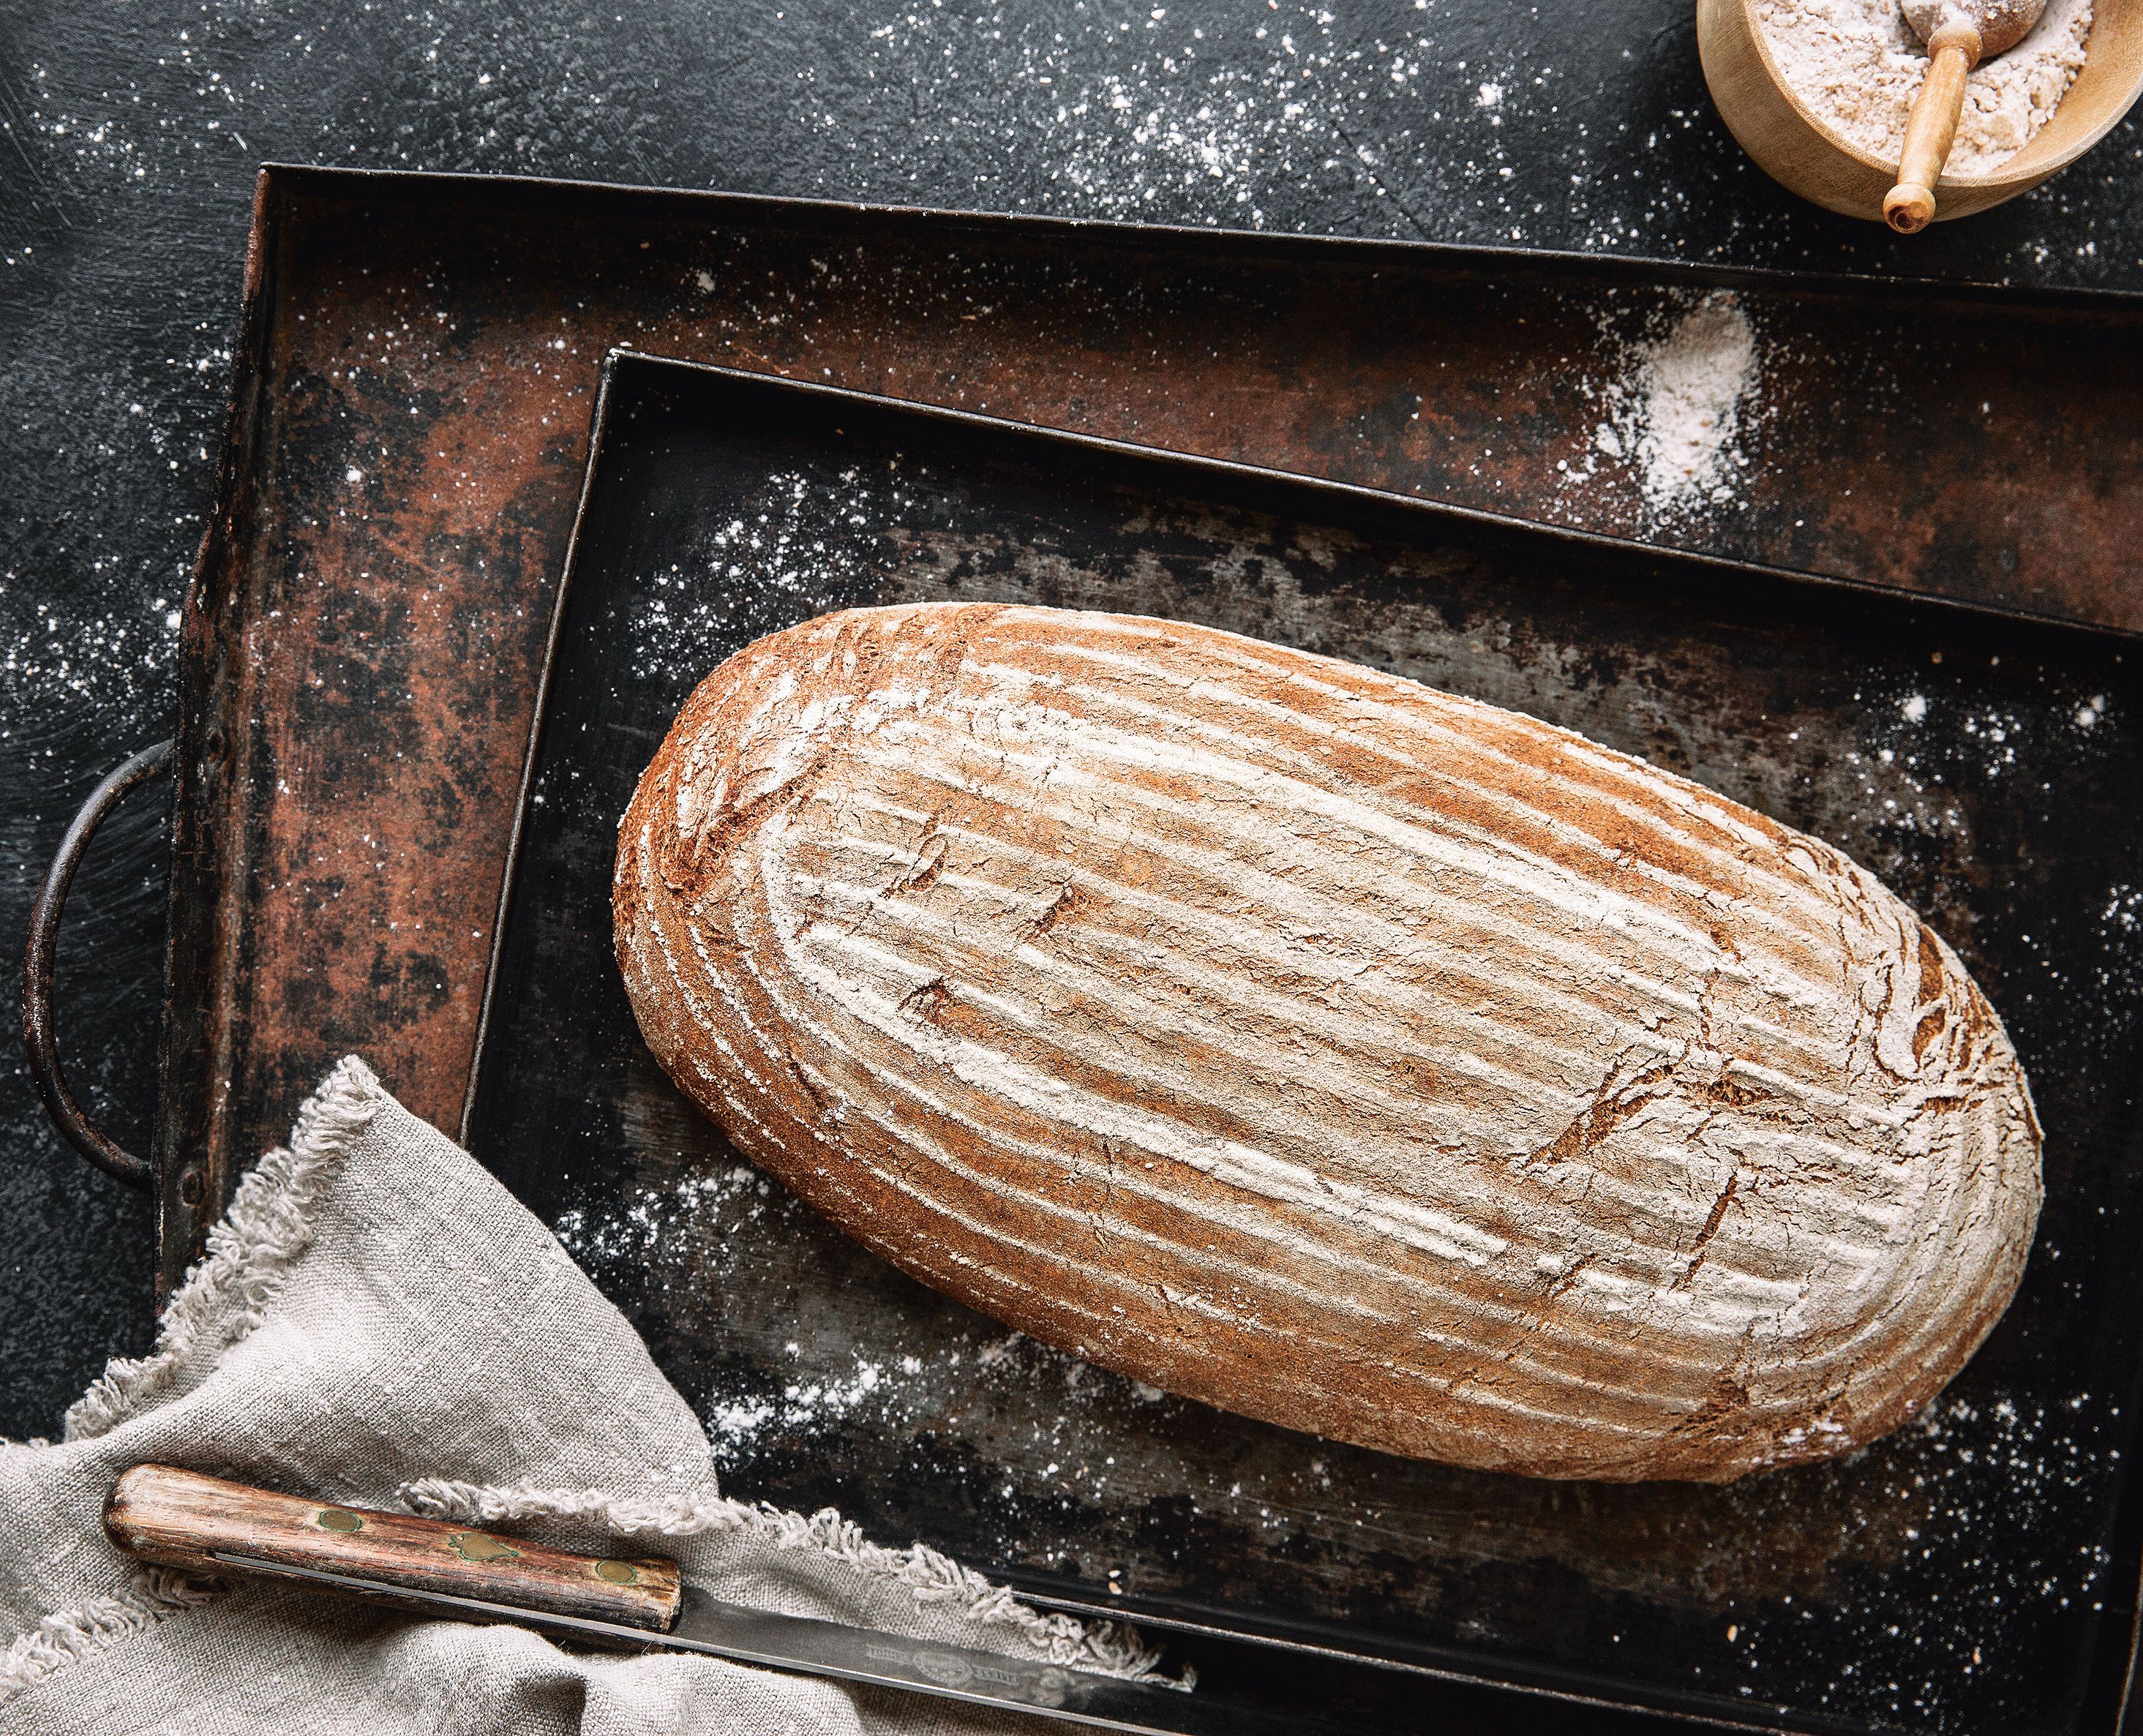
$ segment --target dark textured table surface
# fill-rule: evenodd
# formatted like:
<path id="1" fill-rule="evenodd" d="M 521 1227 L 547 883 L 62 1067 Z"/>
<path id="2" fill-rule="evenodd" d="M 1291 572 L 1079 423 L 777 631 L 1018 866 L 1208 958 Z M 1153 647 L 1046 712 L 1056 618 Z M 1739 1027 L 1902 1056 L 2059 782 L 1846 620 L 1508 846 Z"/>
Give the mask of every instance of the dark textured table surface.
<path id="1" fill-rule="evenodd" d="M 1750 166 L 1714 115 L 1698 69 L 1690 0 L 1386 0 L 1344 7 L 1274 0 L 1046 3 L 1003 8 L 894 0 L 795 10 L 644 0 L 627 10 L 526 0 L 387 5 L 374 0 L 205 0 L 151 8 L 119 0 L 12 0 L 0 10 L 0 929 L 17 946 L 37 878 L 70 813 L 102 770 L 171 728 L 177 611 L 199 535 L 220 419 L 254 167 L 262 159 L 556 176 L 992 210 L 1592 250 L 1799 268 L 2143 289 L 2143 136 L 2131 120 L 2077 167 L 2009 207 L 1906 243 L 1795 203 Z M 0 1094 L 0 1436 L 45 1434 L 106 1357 L 148 1343 L 151 1225 L 146 1201 L 92 1173 L 50 1132 L 17 1056 Z M 166 844 L 151 800 L 108 826 L 79 885 L 62 950 L 62 1033 L 77 1087 L 124 1141 L 144 1146 L 153 1115 Z"/>

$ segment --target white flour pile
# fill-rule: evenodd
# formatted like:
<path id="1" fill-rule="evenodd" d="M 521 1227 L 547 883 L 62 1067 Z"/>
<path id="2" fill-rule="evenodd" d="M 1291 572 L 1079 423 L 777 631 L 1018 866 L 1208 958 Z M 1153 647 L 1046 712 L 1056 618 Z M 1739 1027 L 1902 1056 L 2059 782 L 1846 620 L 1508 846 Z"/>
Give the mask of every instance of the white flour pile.
<path id="1" fill-rule="evenodd" d="M 1755 335 L 1736 295 L 1723 291 L 1712 293 L 1676 319 L 1663 336 L 1635 346 L 1622 378 L 1607 392 L 1608 418 L 1595 431 L 1597 452 L 1634 467 L 1646 507 L 1661 517 L 1730 497 L 1740 457 L 1737 437 L 1752 411 L 1759 373 Z"/>
<path id="2" fill-rule="evenodd" d="M 1927 50 L 1903 17 L 1898 0 L 1759 0 L 1755 11 L 1769 50 L 1794 94 L 1850 144 L 1893 162 L 1902 152 L 1908 116 L 1929 67 Z M 2091 0 L 2052 0 L 2031 32 L 2011 51 L 1984 62 L 1972 72 L 1948 172 L 1965 176 L 1990 174 L 2022 148 L 2051 118 L 2084 62 L 2092 16 Z"/>

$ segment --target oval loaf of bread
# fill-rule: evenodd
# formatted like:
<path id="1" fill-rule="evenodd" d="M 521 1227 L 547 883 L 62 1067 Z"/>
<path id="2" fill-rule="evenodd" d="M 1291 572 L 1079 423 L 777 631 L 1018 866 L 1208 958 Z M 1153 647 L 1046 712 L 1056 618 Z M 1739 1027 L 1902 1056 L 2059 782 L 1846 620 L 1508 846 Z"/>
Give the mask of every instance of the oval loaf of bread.
<path id="1" fill-rule="evenodd" d="M 613 897 L 617 953 L 641 1027 L 661 1063 L 743 1150 L 854 1236 L 906 1271 L 1036 1338 L 1161 1387 L 1270 1422 L 1405 1455 L 1546 1476 L 1715 1480 L 1848 1451 L 1898 1426 L 1952 1378 L 1997 1321 L 2020 1279 L 2040 1204 L 2039 1134 L 2023 1074 L 2001 1023 L 1950 947 L 1873 878 L 1831 846 L 1563 729 L 1337 660 L 1173 621 L 1017 606 L 924 605 L 831 614 L 750 645 L 700 684 L 642 779 L 622 825 Z"/>

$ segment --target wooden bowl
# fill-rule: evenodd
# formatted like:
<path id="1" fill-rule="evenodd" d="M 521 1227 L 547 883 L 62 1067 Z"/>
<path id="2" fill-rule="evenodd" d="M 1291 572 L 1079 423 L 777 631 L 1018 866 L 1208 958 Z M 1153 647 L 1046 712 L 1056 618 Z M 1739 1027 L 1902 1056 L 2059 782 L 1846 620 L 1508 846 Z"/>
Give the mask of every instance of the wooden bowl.
<path id="1" fill-rule="evenodd" d="M 1698 36 L 1704 73 L 1720 114 L 1739 142 L 1769 175 L 1805 199 L 1844 215 L 1882 222 L 1883 199 L 1896 181 L 1898 165 L 1855 147 L 1802 104 L 1787 86 L 1755 18 L 1755 0 L 1697 0 Z M 1937 221 L 1967 215 L 2015 198 L 2074 161 L 2112 129 L 2143 91 L 2143 0 L 2096 0 L 2085 64 L 2052 118 L 2017 154 L 1990 175 L 1944 175 L 1938 186 Z"/>

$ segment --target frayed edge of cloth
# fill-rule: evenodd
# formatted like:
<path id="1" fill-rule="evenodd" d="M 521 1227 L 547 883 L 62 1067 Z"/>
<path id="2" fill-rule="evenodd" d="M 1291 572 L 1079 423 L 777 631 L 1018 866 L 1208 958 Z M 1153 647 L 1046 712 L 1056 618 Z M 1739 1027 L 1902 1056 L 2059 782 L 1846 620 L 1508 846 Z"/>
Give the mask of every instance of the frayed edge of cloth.
<path id="1" fill-rule="evenodd" d="M 361 1060 L 351 1056 L 339 1064 L 299 1112 L 290 1149 L 272 1150 L 242 1179 L 229 1211 L 210 1232 L 205 1257 L 187 1276 L 164 1312 L 155 1346 L 145 1358 L 116 1359 L 66 1413 L 63 1442 L 84 1441 L 107 1433 L 171 1383 L 182 1368 L 204 1353 L 220 1357 L 258 1326 L 285 1284 L 290 1267 L 312 1240 L 314 1209 L 349 1145 L 373 1122 L 387 1099 L 379 1081 Z M 223 1587 L 167 1568 L 148 1567 L 116 1592 L 46 1618 L 0 1652 L 0 1702 L 4 1702 L 71 1664 L 223 1595 Z"/>
<path id="2" fill-rule="evenodd" d="M 259 1325 L 313 1235 L 313 1211 L 339 1160 L 388 1100 L 376 1076 L 354 1055 L 340 1061 L 299 1113 L 290 1149 L 272 1150 L 242 1179 L 228 1213 L 209 1233 L 205 1254 L 173 1296 L 162 1317 L 155 1348 L 142 1358 L 116 1359 L 66 1413 L 63 1440 L 72 1442 L 102 1436 L 139 1409 L 205 1348 L 220 1354 Z"/>
<path id="3" fill-rule="evenodd" d="M 18 1638 L 0 1655 L 0 1703 L 8 1699 L 67 1665 L 125 1638 L 149 1630 L 169 1616 L 216 1599 L 222 1589 L 172 1569 L 156 1567 L 143 1570 L 114 1595 L 97 1599 L 78 1610 L 51 1615 Z"/>
<path id="4" fill-rule="evenodd" d="M 415 1513 L 486 1525 L 542 1519 L 587 1521 L 617 1534 L 654 1533 L 674 1537 L 711 1532 L 750 1533 L 782 1550 L 814 1550 L 866 1575 L 893 1580 L 908 1588 L 919 1605 L 958 1604 L 963 1616 L 978 1625 L 1011 1627 L 1056 1663 L 1166 1686 L 1190 1685 L 1159 1674 L 1161 1652 L 1121 1622 L 1085 1622 L 1066 1615 L 1039 1611 L 1020 1601 L 1009 1589 L 920 1542 L 896 1550 L 870 1541 L 861 1528 L 829 1507 L 809 1516 L 707 1492 L 651 1499 L 616 1496 L 598 1490 L 543 1488 L 527 1484 L 493 1486 L 428 1477 L 402 1486 L 397 1496 Z"/>

